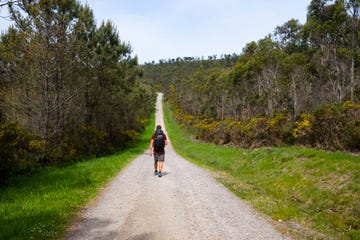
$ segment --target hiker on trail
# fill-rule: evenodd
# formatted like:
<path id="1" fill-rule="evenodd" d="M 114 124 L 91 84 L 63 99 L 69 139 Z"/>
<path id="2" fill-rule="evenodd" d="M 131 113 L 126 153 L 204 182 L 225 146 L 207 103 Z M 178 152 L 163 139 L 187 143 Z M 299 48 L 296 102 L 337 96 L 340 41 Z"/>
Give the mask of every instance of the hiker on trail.
<path id="1" fill-rule="evenodd" d="M 167 144 L 167 138 L 163 131 L 162 130 L 160 125 L 157 125 L 156 128 L 155 133 L 152 135 L 150 143 L 149 150 L 150 158 L 154 153 L 154 174 L 159 176 L 157 177 L 162 177 L 163 162 L 165 161 L 165 151 L 164 149 Z"/>

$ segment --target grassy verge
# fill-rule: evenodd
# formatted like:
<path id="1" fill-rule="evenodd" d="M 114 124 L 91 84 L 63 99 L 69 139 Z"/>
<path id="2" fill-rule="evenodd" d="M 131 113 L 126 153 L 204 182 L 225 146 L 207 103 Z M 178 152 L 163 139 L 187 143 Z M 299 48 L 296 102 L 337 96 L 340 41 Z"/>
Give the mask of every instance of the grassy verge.
<path id="1" fill-rule="evenodd" d="M 329 153 L 312 149 L 307 149 L 295 147 L 273 148 L 261 148 L 254 150 L 244 150 L 191 141 L 191 136 L 177 125 L 168 106 L 164 105 L 166 127 L 175 149 L 179 154 L 197 164 L 216 172 L 215 176 L 226 186 L 261 212 L 266 214 L 276 221 L 281 229 L 290 233 L 295 239 L 360 239 L 360 157 L 342 153 Z"/>
<path id="2" fill-rule="evenodd" d="M 95 197 L 102 187 L 133 159 L 147 148 L 154 125 L 154 114 L 153 114 L 145 130 L 139 137 L 139 143 L 137 146 L 120 153 L 108 157 L 98 158 L 82 162 L 63 168 L 48 168 L 39 173 L 34 176 L 28 177 L 19 177 L 12 180 L 11 186 L 4 187 L 0 189 L 0 239 L 56 239 L 64 236 L 66 228 L 77 213 L 80 207 L 86 204 L 90 200 Z"/>

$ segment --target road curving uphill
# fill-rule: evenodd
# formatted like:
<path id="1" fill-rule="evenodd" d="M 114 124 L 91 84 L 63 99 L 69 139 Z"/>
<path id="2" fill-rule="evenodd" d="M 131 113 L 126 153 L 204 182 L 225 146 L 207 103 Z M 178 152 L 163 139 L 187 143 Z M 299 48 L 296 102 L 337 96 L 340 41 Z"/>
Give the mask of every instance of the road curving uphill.
<path id="1" fill-rule="evenodd" d="M 175 153 L 169 140 L 166 150 L 164 169 L 162 179 L 154 176 L 152 167 L 153 161 L 146 152 L 137 158 L 114 179 L 98 197 L 95 201 L 85 208 L 76 221 L 70 226 L 68 235 L 66 239 L 72 240 L 81 239 L 109 239 L 150 240 L 223 239 L 240 240 L 244 239 L 263 240 L 290 239 L 277 231 L 271 224 L 219 183 L 212 178 L 210 173 L 192 164 Z M 161 101 L 163 94 L 159 94 L 157 100 L 156 124 L 162 125 L 165 131 Z"/>

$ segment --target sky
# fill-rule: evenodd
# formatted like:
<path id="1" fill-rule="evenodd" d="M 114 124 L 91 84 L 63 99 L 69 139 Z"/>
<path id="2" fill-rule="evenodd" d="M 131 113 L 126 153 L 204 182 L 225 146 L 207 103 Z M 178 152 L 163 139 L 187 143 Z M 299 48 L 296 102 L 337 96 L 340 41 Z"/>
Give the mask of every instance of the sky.
<path id="1" fill-rule="evenodd" d="M 172 59 L 179 57 L 202 57 L 206 59 L 210 56 L 225 54 L 240 54 L 247 43 L 257 41 L 274 32 L 275 28 L 282 25 L 290 19 L 298 19 L 303 25 L 306 21 L 307 8 L 311 0 L 79 0 L 83 4 L 88 4 L 93 11 L 98 26 L 104 21 L 110 20 L 116 28 L 122 41 L 130 44 L 132 48 L 132 56 L 137 55 L 140 63 Z M 11 22 L 0 17 L 0 31 L 4 31 Z M 0 16 L 6 15 L 6 9 L 0 9 Z"/>

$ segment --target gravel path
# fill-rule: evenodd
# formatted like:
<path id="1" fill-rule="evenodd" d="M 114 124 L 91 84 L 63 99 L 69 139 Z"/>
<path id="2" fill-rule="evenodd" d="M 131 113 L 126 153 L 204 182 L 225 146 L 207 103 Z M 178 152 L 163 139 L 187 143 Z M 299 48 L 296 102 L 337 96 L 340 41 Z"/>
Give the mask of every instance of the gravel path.
<path id="1" fill-rule="evenodd" d="M 275 230 L 271 224 L 267 222 L 248 206 L 212 178 L 208 172 L 188 162 L 175 153 L 170 142 L 166 149 L 165 161 L 162 178 L 153 175 L 153 160 L 149 156 L 147 152 L 137 158 L 112 181 L 93 204 L 85 209 L 78 220 L 74 222 L 69 231 L 68 239 L 111 239 L 148 240 L 225 239 L 248 240 L 266 239 L 270 240 L 283 239 L 289 239 Z M 164 126 L 161 102 L 162 95 L 158 94 L 156 122 Z"/>

